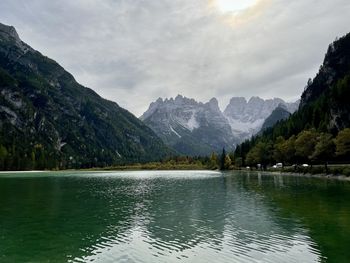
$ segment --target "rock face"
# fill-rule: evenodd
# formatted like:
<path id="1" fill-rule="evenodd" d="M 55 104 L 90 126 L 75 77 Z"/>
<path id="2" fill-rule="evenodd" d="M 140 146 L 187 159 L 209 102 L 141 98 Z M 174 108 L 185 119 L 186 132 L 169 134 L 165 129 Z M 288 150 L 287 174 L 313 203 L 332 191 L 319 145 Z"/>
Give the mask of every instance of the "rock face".
<path id="1" fill-rule="evenodd" d="M 92 90 L 77 83 L 73 77 L 54 61 L 42 55 L 20 40 L 16 30 L 12 27 L 0 24 L 0 144 L 2 155 L 2 160 L 6 169 L 32 169 L 102 166 L 122 163 L 157 160 L 166 156 L 170 151 L 153 131 L 130 113 L 120 107 L 116 103 L 103 99 Z"/>
<path id="2" fill-rule="evenodd" d="M 253 97 L 247 102 L 245 98 L 239 97 L 233 97 L 228 105 L 224 111 L 224 115 L 228 120 L 232 129 L 233 135 L 241 142 L 249 138 L 260 131 L 264 123 L 264 122 L 279 105 L 283 105 L 291 114 L 297 110 L 300 101 L 293 103 L 287 103 L 281 99 L 277 98 L 272 99 L 264 100 L 258 97 Z"/>
<path id="3" fill-rule="evenodd" d="M 302 95 L 300 107 L 302 108 L 307 104 L 309 104 L 319 98 L 321 94 L 330 89 L 334 85 L 341 79 L 348 75 L 349 75 L 350 61 L 350 52 L 349 48 L 350 44 L 350 34 L 347 35 L 337 40 L 329 46 L 322 65 L 321 66 L 319 71 L 316 76 L 313 80 L 310 79 Z"/>
<path id="4" fill-rule="evenodd" d="M 235 145 L 259 132 L 266 118 L 281 104 L 292 113 L 298 108 L 298 102 L 294 103 L 287 103 L 280 99 L 264 100 L 258 97 L 253 97 L 247 102 L 245 98 L 236 97 L 231 99 L 230 103 L 222 113 L 217 103 L 219 102 L 214 98 L 207 103 L 197 102 L 193 99 L 186 98 L 179 95 L 174 99 L 159 99 L 151 104 L 149 108 L 140 118 L 144 123 L 150 127 L 163 139 L 165 143 L 173 147 L 182 154 L 196 155 L 207 154 L 213 151 L 221 151 L 224 146 L 228 151 L 236 146 Z"/>
<path id="5" fill-rule="evenodd" d="M 319 125 L 321 129 L 336 132 L 350 126 L 350 102 L 349 104 L 350 91 L 350 32 L 348 34 L 335 41 L 329 46 L 322 65 L 321 66 L 319 71 L 313 80 L 310 79 L 302 95 L 301 100 L 300 109 L 303 110 L 304 114 L 313 111 L 310 115 L 313 116 L 312 122 L 315 126 Z M 306 115 L 307 117 L 311 119 L 311 117 Z"/>
<path id="6" fill-rule="evenodd" d="M 232 134 L 231 128 L 227 120 L 219 108 L 218 101 L 214 98 L 207 103 L 201 103 L 194 100 L 179 95 L 174 99 L 159 99 L 151 104 L 149 108 L 140 118 L 144 123 L 150 127 L 163 139 L 166 144 L 172 146 L 179 154 L 194 155 L 207 155 L 214 151 L 220 151 L 224 147 L 227 149 L 233 149 L 236 142 Z"/>
<path id="7" fill-rule="evenodd" d="M 313 79 L 309 79 L 307 84 L 301 97 L 301 102 L 298 110 L 287 119 L 279 122 L 269 129 L 262 131 L 260 137 L 247 143 L 240 145 L 237 149 L 236 153 L 241 156 L 245 157 L 248 152 L 255 146 L 257 142 L 276 142 L 276 139 L 280 136 L 287 139 L 292 136 L 296 136 L 303 131 L 313 129 L 320 133 L 328 133 L 335 137 L 341 131 L 350 127 L 350 105 L 349 101 L 350 95 L 350 33 L 349 33 L 330 44 L 322 65 L 320 67 L 319 71 Z M 334 160 L 346 163 L 350 160 L 350 156 L 346 154 L 342 156 L 328 156 L 329 160 Z"/>

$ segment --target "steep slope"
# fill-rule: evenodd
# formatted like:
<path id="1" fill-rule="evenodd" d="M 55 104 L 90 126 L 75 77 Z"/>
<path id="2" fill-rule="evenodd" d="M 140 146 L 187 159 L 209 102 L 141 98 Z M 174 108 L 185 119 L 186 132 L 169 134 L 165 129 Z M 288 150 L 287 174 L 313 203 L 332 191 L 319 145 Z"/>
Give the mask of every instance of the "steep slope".
<path id="1" fill-rule="evenodd" d="M 181 154 L 192 155 L 206 155 L 214 151 L 221 151 L 224 146 L 228 151 L 235 147 L 235 145 L 256 134 L 260 131 L 265 121 L 278 106 L 281 105 L 290 112 L 294 112 L 299 107 L 299 101 L 292 103 L 287 103 L 282 100 L 277 98 L 269 100 L 264 100 L 258 97 L 253 97 L 247 102 L 245 98 L 233 97 L 223 113 L 221 111 L 218 106 L 218 101 L 214 98 L 208 103 L 202 103 L 179 95 L 174 99 L 165 99 L 164 101 L 160 98 L 156 101 L 150 104 L 149 108 L 140 118 L 147 125 L 155 131 L 163 140 L 168 145 L 174 148 Z"/>
<path id="2" fill-rule="evenodd" d="M 303 122 L 310 121 L 314 127 L 324 130 L 335 132 L 350 126 L 350 105 L 349 101 L 350 95 L 350 34 L 347 35 L 337 40 L 329 46 L 323 64 L 315 78 L 309 81 L 307 86 L 301 97 L 301 103 L 300 107 L 302 114 L 305 114 Z M 303 120 L 302 116 L 299 117 Z"/>
<path id="3" fill-rule="evenodd" d="M 350 95 L 350 33 L 332 43 L 329 47 L 319 71 L 313 80 L 309 80 L 307 85 L 301 97 L 301 102 L 298 111 L 285 120 L 278 123 L 272 127 L 265 130 L 262 135 L 257 137 L 238 146 L 236 151 L 237 155 L 244 157 L 257 143 L 269 141 L 274 142 L 278 136 L 282 136 L 289 139 L 292 135 L 296 135 L 305 130 L 312 128 L 319 132 L 326 132 L 331 133 L 334 137 L 339 131 L 350 127 L 350 105 L 349 101 Z"/>
<path id="4" fill-rule="evenodd" d="M 332 88 L 338 81 L 342 79 L 349 74 L 350 64 L 350 33 L 339 39 L 338 39 L 329 46 L 323 62 L 316 76 L 313 80 L 310 79 L 306 88 L 302 95 L 301 100 L 301 108 L 308 104 L 318 99 L 323 93 Z"/>
<path id="5" fill-rule="evenodd" d="M 0 158 L 5 169 L 34 169 L 101 166 L 129 162 L 156 160 L 165 156 L 170 151 L 154 132 L 130 113 L 120 107 L 115 103 L 102 98 L 93 91 L 78 84 L 73 77 L 54 61 L 42 55 L 20 40 L 16 30 L 12 27 L 0 24 L 0 129 Z"/>
<path id="6" fill-rule="evenodd" d="M 349 102 L 350 94 L 350 34 L 348 34 L 332 43 L 329 47 L 319 71 L 313 80 L 309 80 L 306 88 L 301 97 L 301 103 L 298 111 L 287 120 L 274 127 L 274 133 L 277 134 L 282 132 L 287 136 L 295 134 L 306 128 L 314 128 L 323 132 L 330 132 L 334 134 L 341 130 L 350 126 L 350 106 Z"/>
<path id="7" fill-rule="evenodd" d="M 267 130 L 266 129 L 274 126 L 278 122 L 289 118 L 291 114 L 283 104 L 280 104 L 271 114 L 264 122 L 262 126 L 261 131 Z"/>
<path id="8" fill-rule="evenodd" d="M 172 147 L 181 154 L 190 155 L 207 155 L 214 151 L 221 151 L 224 146 L 227 149 L 233 149 L 236 142 L 232 134 L 230 126 L 227 120 L 223 115 L 218 106 L 218 101 L 214 98 L 209 102 L 204 104 L 178 95 L 175 99 L 159 99 L 155 102 L 151 104 L 149 108 L 140 118 L 147 125 L 153 129 L 164 141 L 168 145 Z"/>
<path id="9" fill-rule="evenodd" d="M 242 97 L 233 97 L 228 105 L 224 111 L 224 115 L 228 120 L 231 126 L 233 134 L 241 142 L 249 138 L 259 132 L 263 126 L 264 122 L 279 105 L 283 105 L 291 114 L 296 111 L 299 105 L 299 101 L 292 103 L 287 103 L 281 99 L 277 98 L 272 99 L 264 100 L 258 97 L 253 97 L 248 101 Z"/>

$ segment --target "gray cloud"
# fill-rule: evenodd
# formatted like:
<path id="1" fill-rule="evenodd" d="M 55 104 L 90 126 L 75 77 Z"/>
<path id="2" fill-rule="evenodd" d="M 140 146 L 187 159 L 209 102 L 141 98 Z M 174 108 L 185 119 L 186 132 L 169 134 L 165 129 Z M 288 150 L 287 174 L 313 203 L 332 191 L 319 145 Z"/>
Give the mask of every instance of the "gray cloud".
<path id="1" fill-rule="evenodd" d="M 169 97 L 181 94 L 204 101 L 214 96 L 218 98 L 223 108 L 232 96 L 242 96 L 281 97 L 287 100 L 292 100 L 299 97 L 308 78 L 314 76 L 323 59 L 328 43 L 350 31 L 350 2 L 346 0 L 260 0 L 256 6 L 239 14 L 223 13 L 213 6 L 214 0 L 164 0 L 160 1 L 146 0 L 74 0 L 47 1 L 43 0 L 1 0 L 0 5 L 1 22 L 15 26 L 23 40 L 46 55 L 56 60 L 75 76 L 78 81 L 84 85 L 92 88 L 104 97 L 115 101 L 137 115 L 143 114 L 150 102 L 159 97 Z"/>

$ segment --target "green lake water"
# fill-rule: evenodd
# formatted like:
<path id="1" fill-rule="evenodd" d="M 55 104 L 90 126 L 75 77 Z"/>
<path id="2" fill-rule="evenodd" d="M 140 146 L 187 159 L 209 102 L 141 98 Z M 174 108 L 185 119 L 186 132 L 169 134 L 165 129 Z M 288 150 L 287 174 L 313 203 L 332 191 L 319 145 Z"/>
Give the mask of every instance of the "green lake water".
<path id="1" fill-rule="evenodd" d="M 77 172 L 23 173 L 0 174 L 0 262 L 177 262 L 350 262 L 350 183 L 342 181 L 240 172 L 223 173 L 206 171 L 142 171 L 138 172 Z"/>

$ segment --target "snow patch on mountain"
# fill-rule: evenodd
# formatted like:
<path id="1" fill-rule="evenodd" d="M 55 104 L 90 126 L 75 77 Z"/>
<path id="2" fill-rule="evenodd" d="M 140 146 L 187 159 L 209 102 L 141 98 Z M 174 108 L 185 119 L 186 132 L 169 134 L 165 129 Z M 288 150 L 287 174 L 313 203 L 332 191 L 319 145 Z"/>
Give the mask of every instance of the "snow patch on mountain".
<path id="1" fill-rule="evenodd" d="M 233 97 L 223 113 L 220 109 L 217 98 L 212 98 L 208 103 L 202 103 L 179 95 L 174 99 L 172 98 L 163 100 L 161 97 L 156 101 L 150 104 L 149 109 L 139 118 L 152 129 L 169 145 L 173 147 L 178 147 L 183 154 L 195 154 L 198 149 L 198 153 L 222 150 L 222 146 L 232 150 L 235 145 L 256 134 L 260 131 L 265 121 L 278 106 L 281 105 L 292 113 L 298 108 L 299 102 L 293 103 L 288 103 L 278 98 L 265 100 L 258 97 L 252 97 L 248 101 L 242 97 Z M 192 149 L 183 149 L 184 145 L 186 146 L 191 145 Z"/>
<path id="2" fill-rule="evenodd" d="M 180 138 L 183 137 L 177 133 L 173 128 L 174 127 L 170 126 L 170 130 L 176 135 Z"/>
<path id="3" fill-rule="evenodd" d="M 252 122 L 245 122 L 238 119 L 230 118 L 228 116 L 228 121 L 231 127 L 233 133 L 236 137 L 241 138 L 248 138 L 253 135 L 259 132 L 265 120 L 266 119 L 259 119 L 255 120 Z"/>
<path id="4" fill-rule="evenodd" d="M 197 110 L 193 110 L 191 111 L 192 113 L 190 119 L 187 121 L 186 126 L 190 131 L 194 131 L 192 130 L 199 128 L 199 124 L 197 120 L 196 121 L 196 116 Z"/>
<path id="5" fill-rule="evenodd" d="M 258 97 L 251 97 L 248 102 L 244 97 L 233 97 L 228 105 L 224 111 L 224 115 L 228 120 L 230 124 L 232 131 L 233 135 L 238 138 L 239 141 L 243 141 L 258 133 L 261 129 L 264 122 L 279 105 L 283 105 L 290 113 L 294 113 L 298 109 L 299 101 L 292 103 L 288 103 L 283 100 L 279 98 L 269 99 L 265 100 Z"/>
<path id="6" fill-rule="evenodd" d="M 219 151 L 224 147 L 228 149 L 233 149 L 237 143 L 234 139 L 232 134 L 231 127 L 223 114 L 220 110 L 217 99 L 213 98 L 208 103 L 202 103 L 179 95 L 174 99 L 159 99 L 151 104 L 149 108 L 140 118 L 147 125 L 152 129 L 169 145 L 173 147 L 183 154 L 209 154 L 213 151 Z M 188 146 L 192 148 L 188 149 L 183 148 Z"/>

